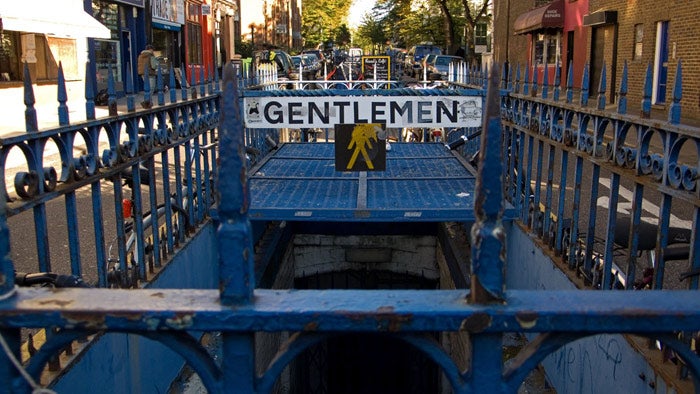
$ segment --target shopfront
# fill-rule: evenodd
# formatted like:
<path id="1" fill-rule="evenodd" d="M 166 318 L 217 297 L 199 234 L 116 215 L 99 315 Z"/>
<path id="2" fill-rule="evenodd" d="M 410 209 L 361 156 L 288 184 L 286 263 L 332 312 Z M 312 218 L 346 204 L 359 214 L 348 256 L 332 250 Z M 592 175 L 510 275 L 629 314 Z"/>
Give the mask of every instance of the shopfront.
<path id="1" fill-rule="evenodd" d="M 564 2 L 561 0 L 556 0 L 546 5 L 532 10 L 518 16 L 514 23 L 514 34 L 529 34 L 530 38 L 529 59 L 528 64 L 531 73 L 536 66 L 537 68 L 539 82 L 543 80 L 545 67 L 548 67 L 548 74 L 553 81 L 556 68 L 561 62 L 564 21 Z"/>
<path id="2" fill-rule="evenodd" d="M 127 73 L 131 74 L 132 80 L 137 84 L 139 80 L 136 70 L 136 58 L 141 49 L 146 46 L 146 36 L 144 6 L 144 0 L 125 0 L 121 1 L 103 0 L 90 0 L 90 6 L 93 17 L 99 21 L 109 29 L 110 37 L 91 40 L 90 51 L 92 73 L 95 77 L 97 91 L 107 88 L 109 72 L 111 69 L 118 95 L 124 94 L 126 88 L 125 84 Z"/>
<path id="3" fill-rule="evenodd" d="M 57 81 L 59 63 L 62 64 L 65 80 L 82 80 L 85 75 L 85 64 L 87 60 L 87 37 L 109 37 L 109 30 L 83 10 L 79 3 L 67 0 L 53 0 L 54 7 L 47 7 L 36 0 L 29 0 L 21 2 L 0 1 L 0 82 L 11 82 L 2 86 L 13 86 L 12 82 L 18 82 L 24 79 L 24 64 L 27 65 L 32 81 L 40 83 Z"/>
<path id="4" fill-rule="evenodd" d="M 175 70 L 178 81 L 182 62 L 183 41 L 182 36 L 182 27 L 185 23 L 184 0 L 151 0 L 152 12 L 152 42 L 162 70 L 166 76 L 172 66 Z"/>
<path id="5" fill-rule="evenodd" d="M 193 0 L 185 0 L 185 17 L 186 21 L 185 28 L 185 62 L 188 81 L 192 81 L 193 72 L 196 81 L 200 81 L 202 67 L 207 75 L 213 71 L 214 63 L 214 58 L 212 15 L 212 7 L 210 3 Z"/>

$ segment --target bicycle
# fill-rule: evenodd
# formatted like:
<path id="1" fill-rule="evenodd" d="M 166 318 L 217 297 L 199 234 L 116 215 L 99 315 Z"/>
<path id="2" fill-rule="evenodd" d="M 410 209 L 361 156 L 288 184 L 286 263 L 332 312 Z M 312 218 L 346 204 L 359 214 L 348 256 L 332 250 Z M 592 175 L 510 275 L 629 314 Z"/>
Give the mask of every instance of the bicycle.
<path id="1" fill-rule="evenodd" d="M 84 282 L 80 277 L 73 275 L 58 274 L 51 272 L 46 272 L 28 273 L 15 271 L 15 285 L 22 287 L 30 287 L 34 286 L 62 288 L 89 288 L 91 286 Z"/>
<path id="2" fill-rule="evenodd" d="M 123 170 L 119 178 L 123 180 L 123 185 L 129 189 L 130 196 L 122 200 L 122 211 L 123 221 L 120 229 L 124 239 L 123 252 L 119 247 L 119 235 L 115 236 L 109 246 L 107 256 L 106 278 L 108 287 L 127 288 L 135 287 L 139 280 L 140 260 L 147 264 L 150 272 L 154 272 L 154 253 L 159 252 L 163 257 L 169 253 L 167 239 L 171 237 L 173 245 L 177 246 L 191 230 L 190 209 L 196 206 L 196 190 L 191 192 L 185 184 L 180 191 L 181 201 L 178 200 L 178 193 L 171 193 L 167 201 L 157 205 L 155 211 L 156 215 L 154 221 L 153 210 L 147 210 L 139 219 L 134 215 L 133 208 L 135 206 L 133 174 L 128 170 Z M 146 168 L 140 166 L 139 171 L 140 184 L 147 185 L 151 184 L 150 171 Z M 144 238 L 143 259 L 137 242 L 140 233 Z M 156 233 L 159 241 L 160 249 L 156 252 L 154 237 Z M 116 247 L 118 252 L 114 253 Z"/>

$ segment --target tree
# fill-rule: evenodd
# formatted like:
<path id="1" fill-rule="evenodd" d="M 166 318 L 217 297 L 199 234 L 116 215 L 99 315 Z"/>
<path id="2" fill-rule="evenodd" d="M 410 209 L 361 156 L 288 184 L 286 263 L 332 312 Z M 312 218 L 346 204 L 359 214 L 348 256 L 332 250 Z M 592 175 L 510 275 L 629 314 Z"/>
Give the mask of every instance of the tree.
<path id="1" fill-rule="evenodd" d="M 387 40 L 382 22 L 375 19 L 373 15 L 366 15 L 358 28 L 356 44 L 362 47 L 371 47 L 373 51 L 382 46 Z"/>
<path id="2" fill-rule="evenodd" d="M 474 44 L 474 34 L 477 23 L 482 22 L 484 18 L 488 16 L 488 11 L 490 3 L 490 0 L 481 0 L 481 4 L 468 0 L 461 0 L 464 8 L 465 26 L 465 40 L 467 44 L 467 59 L 475 59 Z"/>
<path id="3" fill-rule="evenodd" d="M 452 15 L 449 8 L 447 4 L 447 0 L 436 0 L 443 16 L 443 29 L 445 40 L 445 46 L 448 53 L 453 54 L 455 53 L 457 48 L 459 45 L 455 43 L 455 38 L 454 23 Z"/>
<path id="4" fill-rule="evenodd" d="M 345 23 L 352 2 L 345 0 L 305 0 L 303 9 L 302 20 L 302 36 L 305 41 L 305 46 L 310 47 L 315 46 L 329 40 L 336 40 L 334 36 L 340 26 Z"/>
<path id="5" fill-rule="evenodd" d="M 334 41 L 338 44 L 343 46 L 347 46 L 351 41 L 351 33 L 349 29 L 346 24 L 341 24 L 334 32 Z"/>

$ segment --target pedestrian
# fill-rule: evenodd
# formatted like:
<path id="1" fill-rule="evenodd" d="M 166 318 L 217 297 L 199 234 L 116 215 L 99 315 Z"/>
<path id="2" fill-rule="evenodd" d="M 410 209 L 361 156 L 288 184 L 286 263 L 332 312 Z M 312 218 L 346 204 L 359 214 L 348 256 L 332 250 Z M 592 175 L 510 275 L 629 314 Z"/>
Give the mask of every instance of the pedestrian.
<path id="1" fill-rule="evenodd" d="M 155 55 L 153 45 L 147 44 L 144 50 L 139 54 L 137 62 L 138 69 L 138 73 L 145 87 L 144 71 L 148 72 L 147 76 L 149 79 L 150 89 L 151 93 L 156 91 L 156 73 L 158 65 L 158 61 Z"/>

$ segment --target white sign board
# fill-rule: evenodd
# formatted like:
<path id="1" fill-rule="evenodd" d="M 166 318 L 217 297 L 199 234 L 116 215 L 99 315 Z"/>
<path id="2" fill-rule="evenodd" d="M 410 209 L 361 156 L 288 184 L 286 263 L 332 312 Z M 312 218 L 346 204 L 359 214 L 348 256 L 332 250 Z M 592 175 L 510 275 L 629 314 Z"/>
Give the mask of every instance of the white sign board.
<path id="1" fill-rule="evenodd" d="M 330 96 L 326 97 L 244 97 L 244 125 L 249 128 L 332 128 L 337 124 L 382 123 L 389 127 L 481 127 L 482 117 L 482 96 L 370 96 Z"/>

